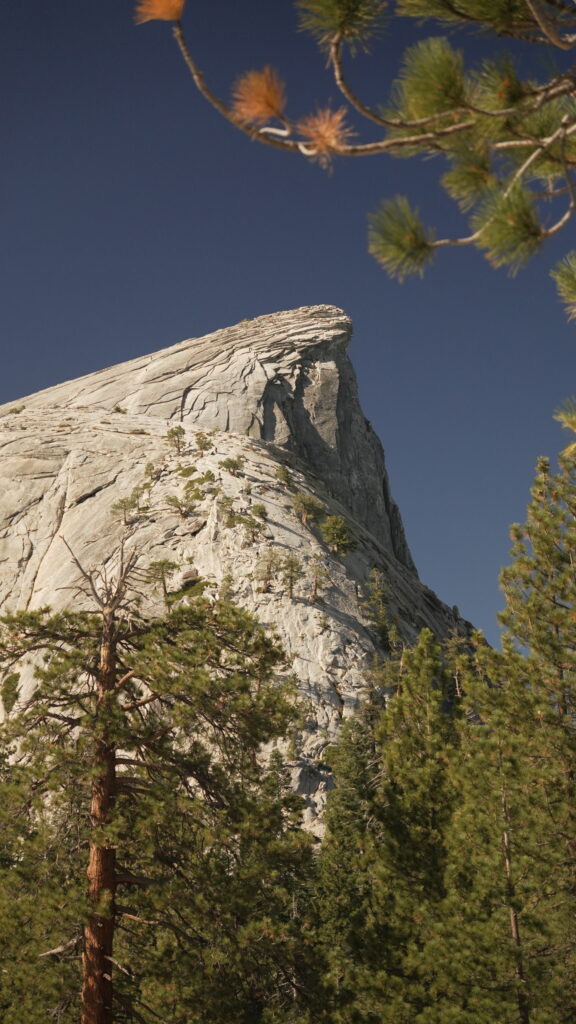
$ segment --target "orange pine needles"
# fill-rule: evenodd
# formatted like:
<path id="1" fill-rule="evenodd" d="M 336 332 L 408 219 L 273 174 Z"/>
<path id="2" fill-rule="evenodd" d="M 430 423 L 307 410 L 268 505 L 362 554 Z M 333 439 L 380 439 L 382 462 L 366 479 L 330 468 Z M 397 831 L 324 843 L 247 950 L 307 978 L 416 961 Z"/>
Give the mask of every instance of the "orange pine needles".
<path id="1" fill-rule="evenodd" d="M 286 101 L 284 85 L 276 71 L 271 66 L 267 66 L 261 71 L 251 71 L 246 73 L 237 80 L 233 88 L 232 112 L 240 122 L 253 125 L 264 125 L 271 119 L 275 118 L 282 121 Z"/>
<path id="2" fill-rule="evenodd" d="M 334 111 L 329 108 L 319 109 L 315 114 L 309 115 L 298 122 L 297 127 L 298 132 L 306 141 L 307 146 L 311 150 L 307 155 L 316 160 L 324 167 L 329 167 L 332 158 L 355 134 L 351 128 L 345 124 L 346 108 L 342 107 Z"/>
<path id="3" fill-rule="evenodd" d="M 156 20 L 179 21 L 182 16 L 185 0 L 138 0 L 135 15 L 135 23 L 140 24 L 152 20 Z"/>

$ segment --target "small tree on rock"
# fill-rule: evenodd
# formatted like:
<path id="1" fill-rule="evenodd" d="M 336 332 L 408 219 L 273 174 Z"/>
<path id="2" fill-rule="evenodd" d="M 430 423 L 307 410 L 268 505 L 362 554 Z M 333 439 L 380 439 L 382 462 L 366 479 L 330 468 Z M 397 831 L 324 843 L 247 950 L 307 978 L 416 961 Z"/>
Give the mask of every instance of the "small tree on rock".
<path id="1" fill-rule="evenodd" d="M 219 467 L 227 471 L 232 475 L 236 477 L 241 473 L 245 460 L 242 455 L 235 457 L 229 457 L 219 462 Z"/>
<path id="2" fill-rule="evenodd" d="M 150 563 L 146 571 L 146 575 L 148 579 L 159 583 L 161 588 L 165 606 L 168 607 L 169 603 L 168 581 L 179 568 L 179 564 L 168 559 L 160 559 Z"/>
<path id="3" fill-rule="evenodd" d="M 261 584 L 260 589 L 262 593 L 269 593 L 273 583 L 277 576 L 282 560 L 278 552 L 274 548 L 269 548 L 259 560 L 255 570 L 255 577 Z"/>
<path id="4" fill-rule="evenodd" d="M 356 546 L 351 530 L 343 517 L 336 515 L 332 515 L 327 517 L 321 524 L 320 529 L 321 534 L 324 541 L 332 552 L 340 555 L 344 555 L 353 550 Z"/>
<path id="5" fill-rule="evenodd" d="M 179 455 L 184 451 L 185 441 L 185 429 L 179 425 L 169 429 L 166 436 L 166 439 L 170 447 Z"/>
<path id="6" fill-rule="evenodd" d="M 312 584 L 311 599 L 314 602 L 322 601 L 321 592 L 330 581 L 329 572 L 321 556 L 316 555 L 311 559 L 310 570 Z"/>
<path id="7" fill-rule="evenodd" d="M 317 522 L 325 513 L 325 506 L 320 500 L 303 492 L 297 492 L 292 499 L 293 509 L 297 516 L 305 526 L 310 522 Z"/>
<path id="8" fill-rule="evenodd" d="M 282 561 L 280 568 L 280 578 L 288 593 L 288 597 L 292 600 L 294 596 L 294 588 L 297 583 L 304 575 L 304 569 L 301 560 L 295 554 L 288 554 Z"/>
<path id="9" fill-rule="evenodd" d="M 214 447 L 214 443 L 205 431 L 198 431 L 195 435 L 195 440 L 197 447 L 202 455 Z"/>

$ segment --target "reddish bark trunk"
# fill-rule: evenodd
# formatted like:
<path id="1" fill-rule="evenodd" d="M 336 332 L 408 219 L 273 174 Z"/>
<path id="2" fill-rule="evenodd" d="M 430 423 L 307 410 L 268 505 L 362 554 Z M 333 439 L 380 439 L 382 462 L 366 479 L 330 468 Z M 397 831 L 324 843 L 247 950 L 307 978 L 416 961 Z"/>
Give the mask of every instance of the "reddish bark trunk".
<path id="1" fill-rule="evenodd" d="M 82 961 L 82 1024 L 113 1024 L 113 996 L 112 963 L 115 922 L 116 862 L 115 848 L 106 841 L 105 833 L 116 794 L 116 750 L 107 733 L 106 714 L 114 688 L 116 676 L 116 653 L 113 633 L 114 623 L 105 618 L 100 654 L 100 669 L 98 683 L 97 727 L 101 730 L 94 743 L 93 756 L 94 777 L 91 796 L 91 826 L 97 837 L 90 844 L 87 872 L 90 913 L 84 929 L 84 947 Z"/>
<path id="2" fill-rule="evenodd" d="M 526 981 L 523 966 L 522 945 L 518 915 L 514 907 L 515 899 L 515 888 L 512 875 L 512 853 L 508 828 L 510 821 L 507 800 L 503 791 L 501 799 L 505 827 L 502 837 L 503 848 L 507 885 L 507 894 L 509 913 L 511 935 L 515 950 L 515 974 L 517 985 L 517 994 L 518 1018 L 521 1024 L 530 1024 L 530 1005 L 528 996 L 525 990 Z"/>

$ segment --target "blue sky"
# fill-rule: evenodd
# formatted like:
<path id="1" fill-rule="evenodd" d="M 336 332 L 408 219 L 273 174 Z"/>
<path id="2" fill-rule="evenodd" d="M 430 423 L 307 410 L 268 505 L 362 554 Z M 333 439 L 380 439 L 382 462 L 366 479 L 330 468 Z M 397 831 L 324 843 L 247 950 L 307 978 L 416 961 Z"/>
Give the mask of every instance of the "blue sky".
<path id="1" fill-rule="evenodd" d="M 331 176 L 302 158 L 259 146 L 218 118 L 196 93 L 165 23 L 133 26 L 131 0 L 101 0 L 97 3 L 34 0 L 26 4 L 6 4 L 1 14 L 0 71 L 2 103 L 1 320 L 2 362 L 0 402 L 253 316 L 306 304 L 331 303 L 343 307 L 355 321 L 352 349 L 364 410 L 384 443 L 393 492 L 401 510 L 414 558 L 423 581 L 496 640 L 496 613 L 503 604 L 496 577 L 508 558 L 510 523 L 524 518 L 536 456 L 555 455 L 566 439 L 551 416 L 562 400 L 574 393 L 575 328 L 567 325 L 547 270 L 574 242 L 572 227 L 515 279 L 492 270 L 477 251 L 447 250 L 423 279 L 398 284 L 387 278 L 366 250 L 366 216 L 383 197 L 407 193 L 440 234 L 460 232 L 463 224 L 436 183 L 441 163 L 380 157 L 337 163 Z M 300 117 L 330 100 L 340 106 L 314 42 L 298 31 L 292 0 L 214 0 L 209 4 L 189 4 L 184 21 L 192 48 L 210 83 L 226 97 L 238 73 L 271 63 L 286 80 L 290 112 Z M 373 101 L 384 99 L 404 46 L 417 37 L 414 24 L 405 21 L 392 26 L 350 69 L 356 88 Z M 488 41 L 466 42 L 473 56 L 491 51 Z"/>

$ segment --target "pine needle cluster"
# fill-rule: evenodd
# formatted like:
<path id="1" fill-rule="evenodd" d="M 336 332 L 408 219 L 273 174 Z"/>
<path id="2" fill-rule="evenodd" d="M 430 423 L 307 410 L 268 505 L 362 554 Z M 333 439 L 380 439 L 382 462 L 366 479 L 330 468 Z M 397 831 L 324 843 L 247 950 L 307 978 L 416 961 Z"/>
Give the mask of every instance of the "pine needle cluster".
<path id="1" fill-rule="evenodd" d="M 296 5 L 300 12 L 300 27 L 313 35 L 322 46 L 326 46 L 336 36 L 346 41 L 353 50 L 358 46 L 364 46 L 380 27 L 387 3 L 383 0 L 298 0 Z"/>
<path id="2" fill-rule="evenodd" d="M 392 276 L 396 277 L 401 281 L 411 274 L 416 273 L 422 275 L 426 266 L 433 257 L 433 234 L 424 228 L 417 210 L 413 210 L 405 197 L 399 196 L 392 200 L 385 200 L 377 211 L 369 217 L 369 251 L 387 271 Z"/>
<path id="3" fill-rule="evenodd" d="M 231 108 L 235 117 L 241 122 L 256 126 L 266 125 L 270 120 L 276 119 L 282 121 L 286 102 L 284 84 L 275 70 L 271 66 L 266 66 L 260 71 L 255 70 L 247 72 L 238 78 L 233 88 L 233 96 Z"/>
<path id="4" fill-rule="evenodd" d="M 572 251 L 558 263 L 552 271 L 552 276 L 555 281 L 560 296 L 565 305 L 569 320 L 576 320 L 576 251 Z"/>
<path id="5" fill-rule="evenodd" d="M 136 7 L 135 18 L 136 24 L 141 24 L 151 20 L 180 21 L 184 10 L 185 0 L 138 0 Z"/>
<path id="6" fill-rule="evenodd" d="M 297 132 L 305 141 L 310 150 L 311 159 L 316 160 L 323 168 L 330 166 L 332 159 L 355 134 L 352 128 L 346 124 L 347 111 L 345 107 L 341 107 L 336 110 L 328 108 L 318 110 L 314 113 L 300 120 L 297 124 Z"/>

